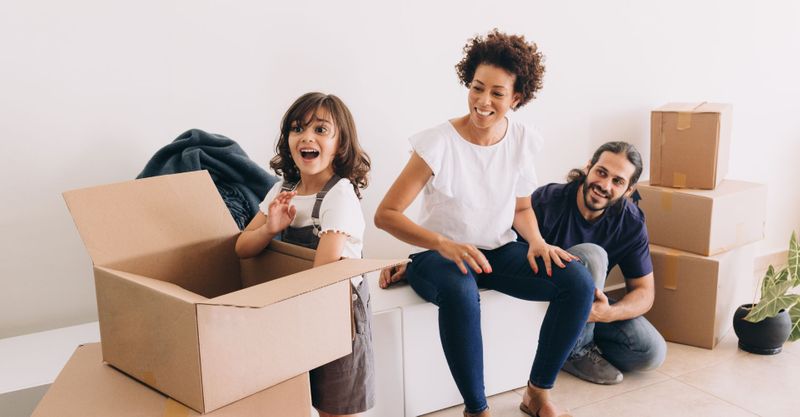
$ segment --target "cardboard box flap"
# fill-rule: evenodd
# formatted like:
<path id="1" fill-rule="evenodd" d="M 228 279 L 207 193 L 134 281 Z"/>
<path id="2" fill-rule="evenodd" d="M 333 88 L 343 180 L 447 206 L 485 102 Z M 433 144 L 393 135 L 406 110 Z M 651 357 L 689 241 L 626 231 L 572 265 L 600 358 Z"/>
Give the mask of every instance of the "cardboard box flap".
<path id="1" fill-rule="evenodd" d="M 655 110 L 657 112 L 668 112 L 691 113 L 720 113 L 726 110 L 730 107 L 730 104 L 724 103 L 695 102 L 693 103 L 669 103 L 660 107 Z"/>
<path id="2" fill-rule="evenodd" d="M 662 246 L 650 243 L 649 247 L 651 252 L 673 257 L 678 258 L 686 258 L 693 259 L 706 260 L 710 258 L 701 255 L 679 250 Z"/>
<path id="3" fill-rule="evenodd" d="M 205 302 L 209 299 L 183 288 L 178 285 L 172 283 L 143 276 L 128 272 L 116 270 L 111 268 L 97 266 L 98 269 L 136 283 L 140 285 L 170 296 L 187 302 L 192 304 Z"/>
<path id="4" fill-rule="evenodd" d="M 654 111 L 659 112 L 695 112 L 697 108 L 698 108 L 706 102 L 682 103 L 668 103 L 654 110 Z"/>
<path id="5" fill-rule="evenodd" d="M 313 262 L 316 252 L 315 250 L 301 246 L 288 243 L 273 239 L 267 249 L 277 252 Z"/>
<path id="6" fill-rule="evenodd" d="M 94 265 L 109 266 L 128 258 L 141 258 L 154 253 L 164 252 L 177 247 L 226 238 L 239 233 L 238 229 L 209 175 L 206 170 L 155 177 L 69 191 L 62 194 Z"/>
<path id="7" fill-rule="evenodd" d="M 311 269 L 316 252 L 308 248 L 279 241 L 273 240 L 264 251 L 255 257 L 239 260 L 240 270 L 241 287 L 245 288 L 253 286 L 286 276 L 296 272 Z"/>
<path id="8" fill-rule="evenodd" d="M 302 294 L 321 288 L 340 281 L 385 268 L 406 263 L 408 259 L 385 260 L 375 259 L 343 259 L 338 261 L 286 276 L 282 278 L 257 285 L 211 299 L 203 304 L 259 308 Z"/>
<path id="9" fill-rule="evenodd" d="M 695 112 L 700 113 L 721 113 L 730 109 L 731 105 L 726 103 L 708 103 L 704 103 L 695 110 Z"/>
<path id="10" fill-rule="evenodd" d="M 735 180 L 723 180 L 714 190 L 696 189 L 680 189 L 651 185 L 651 181 L 642 181 L 638 184 L 648 187 L 658 187 L 659 191 L 663 194 L 660 198 L 665 201 L 662 205 L 669 205 L 672 199 L 680 197 L 691 198 L 712 199 L 731 194 L 736 194 L 748 190 L 759 188 L 763 188 L 764 184 Z"/>

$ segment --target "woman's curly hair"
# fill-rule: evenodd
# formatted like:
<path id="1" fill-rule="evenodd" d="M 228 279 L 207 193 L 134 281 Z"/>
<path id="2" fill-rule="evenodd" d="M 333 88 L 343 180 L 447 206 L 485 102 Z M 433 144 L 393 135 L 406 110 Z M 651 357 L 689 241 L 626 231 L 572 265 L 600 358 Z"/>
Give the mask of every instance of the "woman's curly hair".
<path id="1" fill-rule="evenodd" d="M 296 123 L 301 126 L 306 126 L 313 121 L 316 111 L 321 108 L 327 110 L 333 119 L 335 134 L 339 136 L 337 150 L 332 162 L 334 172 L 340 177 L 349 179 L 357 196 L 361 198 L 360 189 L 365 189 L 368 185 L 368 174 L 371 162 L 369 157 L 360 146 L 353 116 L 341 99 L 334 95 L 330 95 L 317 92 L 311 92 L 303 95 L 293 103 L 282 118 L 279 137 L 276 146 L 276 155 L 270 160 L 270 167 L 287 182 L 296 184 L 300 179 L 300 171 L 292 158 L 289 146 L 289 134 L 292 129 L 292 125 Z"/>
<path id="2" fill-rule="evenodd" d="M 516 76 L 514 88 L 515 93 L 519 93 L 521 98 L 514 110 L 518 109 L 536 97 L 536 93 L 542 88 L 542 79 L 545 71 L 543 54 L 538 51 L 538 46 L 534 42 L 527 43 L 523 35 L 509 35 L 501 32 L 495 28 L 485 36 L 477 36 L 469 40 L 463 49 L 463 59 L 455 66 L 460 82 L 465 86 L 469 88 L 477 68 L 481 64 L 488 64 L 502 68 Z"/>

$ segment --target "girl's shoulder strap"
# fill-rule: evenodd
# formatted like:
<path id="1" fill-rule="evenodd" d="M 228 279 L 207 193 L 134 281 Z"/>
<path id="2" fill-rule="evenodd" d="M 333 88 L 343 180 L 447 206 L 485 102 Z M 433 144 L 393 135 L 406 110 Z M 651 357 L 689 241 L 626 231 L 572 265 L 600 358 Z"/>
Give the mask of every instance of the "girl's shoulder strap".
<path id="1" fill-rule="evenodd" d="M 316 227 L 318 224 L 320 211 L 322 202 L 327 194 L 341 179 L 336 173 L 331 178 L 317 194 L 315 203 L 313 207 L 311 217 L 314 224 Z"/>

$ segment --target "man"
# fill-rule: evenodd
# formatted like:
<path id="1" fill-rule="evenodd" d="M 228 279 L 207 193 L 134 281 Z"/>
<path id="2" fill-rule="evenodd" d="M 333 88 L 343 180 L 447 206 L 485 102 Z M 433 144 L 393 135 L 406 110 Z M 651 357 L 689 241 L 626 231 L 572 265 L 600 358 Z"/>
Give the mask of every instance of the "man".
<path id="1" fill-rule="evenodd" d="M 642 315 L 652 307 L 655 288 L 644 216 L 640 209 L 628 199 L 633 193 L 642 170 L 642 157 L 632 145 L 624 142 L 609 142 L 598 148 L 584 170 L 571 169 L 567 184 L 548 184 L 536 190 L 531 197 L 541 234 L 549 244 L 567 248 L 587 265 L 595 280 L 595 300 L 586 326 L 563 369 L 579 378 L 599 384 L 617 384 L 623 380 L 622 372 L 656 369 L 663 362 L 666 352 L 666 344 L 662 336 Z M 625 277 L 627 292 L 619 301 L 609 300 L 602 291 L 608 272 L 617 264 Z M 383 270 L 379 283 L 384 288 L 403 277 L 403 268 L 397 271 Z"/>
<path id="2" fill-rule="evenodd" d="M 563 369 L 579 378 L 600 384 L 615 384 L 622 381 L 622 372 L 656 369 L 663 362 L 666 352 L 666 344 L 662 336 L 642 315 L 652 307 L 655 290 L 652 265 L 649 250 L 649 242 L 642 211 L 630 199 L 642 170 L 642 157 L 632 145 L 624 142 L 610 142 L 598 147 L 584 170 L 571 169 L 567 184 L 549 184 L 536 190 L 531 197 L 542 236 L 551 244 L 567 248 L 587 265 L 595 280 L 595 300 L 586 326 Z M 627 293 L 617 301 L 609 300 L 602 291 L 609 270 L 618 264 L 625 278 Z"/>

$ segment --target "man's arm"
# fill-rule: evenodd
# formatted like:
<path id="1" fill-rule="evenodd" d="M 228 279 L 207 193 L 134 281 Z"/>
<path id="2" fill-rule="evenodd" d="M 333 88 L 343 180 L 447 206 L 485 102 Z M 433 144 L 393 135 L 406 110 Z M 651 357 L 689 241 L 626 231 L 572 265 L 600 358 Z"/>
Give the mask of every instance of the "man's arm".
<path id="1" fill-rule="evenodd" d="M 633 279 L 626 279 L 626 283 L 627 293 L 613 305 L 609 304 L 608 299 L 603 292 L 599 290 L 595 290 L 595 300 L 588 321 L 591 322 L 610 322 L 631 319 L 640 316 L 649 311 L 652 306 L 654 299 L 655 287 L 653 274 L 652 272 L 642 277 Z"/>

